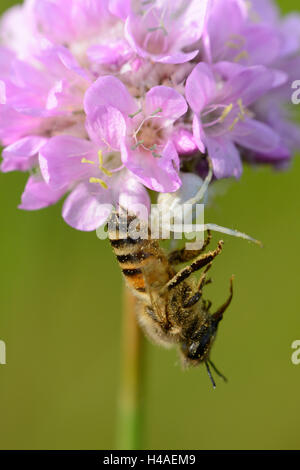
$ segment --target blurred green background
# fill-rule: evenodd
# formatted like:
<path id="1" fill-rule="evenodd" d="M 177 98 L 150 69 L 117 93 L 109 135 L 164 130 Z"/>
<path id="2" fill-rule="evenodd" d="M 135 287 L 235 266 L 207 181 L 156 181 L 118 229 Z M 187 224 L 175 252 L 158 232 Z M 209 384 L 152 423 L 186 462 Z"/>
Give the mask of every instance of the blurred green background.
<path id="1" fill-rule="evenodd" d="M 225 237 L 225 249 L 213 268 L 214 283 L 206 291 L 218 306 L 227 295 L 229 278 L 233 272 L 236 276 L 234 301 L 221 326 L 212 356 L 217 365 L 230 379 L 227 385 L 218 379 L 217 388 L 214 392 L 203 367 L 183 372 L 180 368 L 175 350 L 167 351 L 153 345 L 147 344 L 147 393 L 145 397 L 146 417 L 145 449 L 300 449 L 300 435 L 300 367 L 291 363 L 291 343 L 300 337 L 299 240 L 299 195 L 300 161 L 298 156 L 287 173 L 276 173 L 267 168 L 246 170 L 241 180 L 228 186 L 227 191 L 217 197 L 213 207 L 206 212 L 206 220 L 247 232 L 265 242 L 263 250 L 242 240 Z M 7 344 L 7 365 L 0 365 L 0 448 L 5 449 L 114 449 L 117 391 L 120 365 L 121 275 L 108 243 L 97 239 L 95 233 L 80 233 L 68 227 L 61 218 L 61 205 L 37 212 L 26 213 L 16 209 L 27 175 L 13 173 L 0 176 L 1 231 L 0 236 L 0 338 Z M 283 11 L 300 8 L 297 1 L 280 1 Z M 1 0 L 1 11 L 16 2 Z"/>

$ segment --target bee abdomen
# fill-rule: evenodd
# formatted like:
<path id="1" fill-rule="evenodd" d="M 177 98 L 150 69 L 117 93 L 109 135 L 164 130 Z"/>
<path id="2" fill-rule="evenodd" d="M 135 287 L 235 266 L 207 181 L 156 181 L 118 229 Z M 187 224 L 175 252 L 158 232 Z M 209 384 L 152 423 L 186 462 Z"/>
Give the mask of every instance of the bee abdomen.
<path id="1" fill-rule="evenodd" d="M 149 241 L 141 238 L 132 238 L 129 236 L 127 228 L 130 222 L 131 222 L 137 218 L 134 216 L 130 216 L 126 219 L 116 215 L 113 215 L 114 225 L 114 230 L 109 231 L 110 242 L 117 258 L 128 285 L 140 296 L 146 292 L 146 288 L 145 281 L 142 269 L 145 265 L 153 256 L 149 249 Z"/>
<path id="2" fill-rule="evenodd" d="M 120 264 L 122 269 L 124 269 L 128 268 L 129 270 L 133 267 L 140 267 L 144 265 L 145 264 L 145 260 L 149 259 L 152 255 L 152 254 L 148 252 L 142 251 L 140 249 L 137 251 L 132 253 L 122 254 L 117 254 L 117 259 Z"/>
<path id="3" fill-rule="evenodd" d="M 110 236 L 110 242 L 113 248 L 117 250 L 120 249 L 124 249 L 124 248 L 133 246 L 140 243 L 141 241 L 141 239 L 140 238 L 136 239 L 133 239 L 129 237 L 125 238 L 111 238 Z"/>
<path id="4" fill-rule="evenodd" d="M 135 269 L 122 269 L 123 274 L 128 277 L 133 277 L 138 276 L 143 273 L 141 269 L 133 268 Z"/>
<path id="5" fill-rule="evenodd" d="M 120 267 L 129 285 L 138 292 L 142 293 L 146 291 L 144 275 L 143 274 L 143 268 L 147 263 L 152 262 L 154 258 L 152 254 L 148 252 L 137 251 L 130 253 L 122 254 L 117 254 L 117 259 L 120 265 Z"/>
<path id="6" fill-rule="evenodd" d="M 137 293 L 144 293 L 146 292 L 146 288 L 145 281 L 142 269 L 141 269 L 140 265 L 136 265 L 136 266 L 133 265 L 132 264 L 130 268 L 124 266 L 124 264 L 120 263 L 120 265 L 122 272 L 126 279 L 127 283 L 133 290 L 137 291 Z M 128 266 L 127 263 L 125 266 Z"/>

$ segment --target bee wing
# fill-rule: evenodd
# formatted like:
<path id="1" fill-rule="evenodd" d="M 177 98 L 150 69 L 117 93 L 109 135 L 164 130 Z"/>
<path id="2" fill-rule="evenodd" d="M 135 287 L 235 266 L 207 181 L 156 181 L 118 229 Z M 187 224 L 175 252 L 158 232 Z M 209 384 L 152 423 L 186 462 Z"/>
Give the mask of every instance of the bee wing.
<path id="1" fill-rule="evenodd" d="M 141 268 L 143 276 L 144 276 L 146 293 L 148 294 L 151 303 L 151 307 L 158 322 L 164 324 L 166 321 L 166 302 L 165 298 L 161 294 L 162 283 L 155 268 L 158 268 L 156 263 L 155 266 L 147 264 Z"/>

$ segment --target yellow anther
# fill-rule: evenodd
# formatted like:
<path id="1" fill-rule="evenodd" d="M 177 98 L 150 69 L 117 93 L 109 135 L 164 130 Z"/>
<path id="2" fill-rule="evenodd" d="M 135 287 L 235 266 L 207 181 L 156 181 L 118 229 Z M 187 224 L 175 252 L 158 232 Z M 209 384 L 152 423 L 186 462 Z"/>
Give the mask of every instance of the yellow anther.
<path id="1" fill-rule="evenodd" d="M 224 110 L 220 118 L 220 122 L 224 122 L 224 121 L 228 115 L 229 115 L 233 108 L 233 104 L 232 103 L 228 105 Z"/>
<path id="2" fill-rule="evenodd" d="M 95 162 L 90 160 L 85 159 L 87 158 L 82 158 L 81 163 L 95 164 Z"/>
<path id="3" fill-rule="evenodd" d="M 236 118 L 235 118 L 233 122 L 229 128 L 229 131 L 233 131 L 237 123 L 239 122 L 240 118 L 238 117 Z"/>
<path id="4" fill-rule="evenodd" d="M 251 116 L 252 116 L 251 112 L 247 110 L 244 106 L 241 98 L 237 100 L 237 104 L 239 107 L 240 112 L 239 112 L 237 117 L 234 120 L 230 127 L 229 126 L 229 131 L 232 131 L 236 125 L 239 121 L 244 121 L 246 115 Z"/>
<path id="5" fill-rule="evenodd" d="M 112 175 L 112 173 L 107 169 L 103 167 L 100 167 L 100 169 L 106 176 L 111 177 Z"/>
<path id="6" fill-rule="evenodd" d="M 228 47 L 234 49 L 240 49 L 240 45 L 237 44 L 232 41 L 228 41 L 224 44 Z"/>
<path id="7" fill-rule="evenodd" d="M 110 171 L 103 167 L 103 155 L 101 150 L 100 149 L 98 153 L 99 167 L 98 165 L 99 169 L 107 176 L 111 178 L 112 174 Z M 101 185 L 104 189 L 108 189 L 108 186 L 102 179 L 94 177 L 91 177 L 89 180 L 90 183 L 96 183 Z M 82 158 L 81 163 L 93 164 L 94 166 L 95 162 L 94 161 L 86 159 L 87 158 Z"/>
<path id="8" fill-rule="evenodd" d="M 102 180 L 98 178 L 92 177 L 89 180 L 90 183 L 96 183 L 101 185 L 104 189 L 108 189 L 108 185 Z"/>
<path id="9" fill-rule="evenodd" d="M 111 177 L 112 175 L 112 173 L 110 171 L 103 167 L 103 154 L 101 150 L 99 150 L 98 153 L 99 168 L 106 176 Z"/>
<path id="10" fill-rule="evenodd" d="M 232 34 L 228 37 L 233 41 L 239 41 L 239 47 L 244 47 L 246 43 L 246 38 L 244 36 L 237 34 Z"/>
<path id="11" fill-rule="evenodd" d="M 247 0 L 245 0 L 246 7 L 248 11 L 248 14 L 251 20 L 255 23 L 261 22 L 261 19 L 258 13 L 253 9 L 253 5 L 251 1 Z"/>
<path id="12" fill-rule="evenodd" d="M 243 115 L 245 114 L 245 110 L 242 102 L 242 99 L 241 98 L 237 100 L 237 103 L 240 109 L 241 114 Z"/>
<path id="13" fill-rule="evenodd" d="M 239 115 L 238 115 L 241 120 L 244 121 L 246 113 L 246 110 L 243 105 L 242 100 L 243 99 L 239 99 L 237 102 L 237 103 L 239 107 L 240 111 Z"/>
<path id="14" fill-rule="evenodd" d="M 98 155 L 99 167 L 101 168 L 103 165 L 103 154 L 101 150 L 98 151 Z"/>
<path id="15" fill-rule="evenodd" d="M 243 99 L 239 99 L 238 101 L 237 99 L 237 103 L 240 109 L 240 111 L 239 116 L 241 120 L 244 120 L 245 118 L 245 116 L 253 117 L 253 115 L 248 109 L 244 107 L 242 100 Z"/>
<path id="16" fill-rule="evenodd" d="M 229 131 L 233 131 L 236 125 L 239 121 L 243 121 L 245 120 L 245 116 L 248 116 L 253 117 L 253 115 L 248 109 L 244 107 L 242 99 L 241 98 L 237 100 L 237 104 L 239 108 L 240 111 L 237 116 L 232 123 L 228 129 Z"/>
<path id="17" fill-rule="evenodd" d="M 249 53 L 245 50 L 244 50 L 238 54 L 237 55 L 234 59 L 234 62 L 238 62 L 243 59 L 249 59 Z"/>

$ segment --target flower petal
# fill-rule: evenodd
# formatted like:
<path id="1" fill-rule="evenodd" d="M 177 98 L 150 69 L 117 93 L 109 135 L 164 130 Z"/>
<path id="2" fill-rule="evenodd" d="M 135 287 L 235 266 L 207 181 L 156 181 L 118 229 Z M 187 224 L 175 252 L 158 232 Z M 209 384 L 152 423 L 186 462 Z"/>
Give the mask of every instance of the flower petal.
<path id="1" fill-rule="evenodd" d="M 105 44 L 99 45 L 100 44 L 92 45 L 87 51 L 87 55 L 91 64 L 104 64 L 113 65 L 119 67 L 128 61 L 132 55 L 132 52 L 128 45 L 127 41 L 120 40 L 109 44 Z"/>
<path id="2" fill-rule="evenodd" d="M 173 17 L 177 18 L 177 25 L 175 25 L 175 31 L 176 38 L 175 42 L 177 49 L 186 47 L 196 43 L 201 37 L 206 23 L 210 0 L 191 0 L 188 2 L 182 2 L 182 0 L 175 0 L 170 1 Z"/>
<path id="3" fill-rule="evenodd" d="M 218 100 L 224 103 L 230 103 L 237 102 L 240 98 L 244 106 L 246 107 L 252 104 L 267 92 L 273 88 L 274 82 L 277 78 L 277 74 L 263 66 L 255 66 L 246 68 L 228 80 L 221 92 L 219 93 Z"/>
<path id="4" fill-rule="evenodd" d="M 281 55 L 287 56 L 291 56 L 297 53 L 299 49 L 300 31 L 300 17 L 299 13 L 290 13 L 283 18 L 282 23 L 281 30 L 284 36 L 284 43 L 281 51 Z"/>
<path id="5" fill-rule="evenodd" d="M 111 191 L 103 188 L 99 185 L 88 183 L 79 183 L 67 198 L 63 206 L 62 214 L 65 221 L 72 227 L 78 230 L 85 231 L 91 231 L 95 230 L 106 222 L 113 208 L 111 201 Z"/>
<path id="6" fill-rule="evenodd" d="M 208 65 L 204 63 L 200 63 L 194 68 L 192 72 L 187 79 L 185 92 L 186 94 L 186 98 L 193 111 L 196 113 L 200 113 L 203 109 L 212 99 L 216 93 L 216 84 L 214 76 L 211 69 Z"/>
<path id="7" fill-rule="evenodd" d="M 166 36 L 165 33 L 160 26 L 160 10 L 153 6 L 153 8 L 149 8 L 147 12 L 143 15 L 140 15 L 132 13 L 127 17 L 125 24 L 125 36 L 132 49 L 141 57 L 145 58 L 150 57 L 154 61 L 156 61 L 166 54 L 169 50 L 169 35 Z"/>
<path id="8" fill-rule="evenodd" d="M 187 104 L 185 100 L 182 95 L 172 88 L 164 86 L 156 86 L 151 89 L 146 95 L 145 102 L 145 112 L 146 116 L 154 115 L 155 113 L 159 116 L 165 119 L 176 120 L 187 112 L 188 108 Z M 160 109 L 162 110 L 158 113 L 156 112 Z"/>
<path id="9" fill-rule="evenodd" d="M 256 151 L 264 153 L 266 152 L 270 152 L 278 147 L 280 142 L 280 138 L 272 128 L 261 122 L 252 119 L 248 119 L 244 121 L 241 121 L 237 124 L 232 132 L 232 136 L 234 141 L 243 147 Z"/>
<path id="10" fill-rule="evenodd" d="M 193 123 L 193 135 L 196 143 L 200 151 L 200 152 L 205 153 L 205 133 L 201 122 L 198 116 L 194 114 Z"/>
<path id="11" fill-rule="evenodd" d="M 121 172 L 118 178 L 119 184 L 114 184 L 114 187 L 116 187 L 115 194 L 115 200 L 122 208 L 128 209 L 129 213 L 133 213 L 139 216 L 140 218 L 145 219 L 150 212 L 150 198 L 148 193 L 146 189 L 137 179 L 131 172 L 127 171 L 125 172 Z"/>
<path id="12" fill-rule="evenodd" d="M 5 105 L 0 105 L 0 139 L 4 145 L 8 145 L 20 139 L 26 135 L 31 134 L 35 134 L 39 129 L 41 122 L 41 120 L 36 117 L 27 116 L 18 112 L 9 106 Z"/>
<path id="13" fill-rule="evenodd" d="M 280 17 L 279 13 L 279 7 L 273 1 L 269 0 L 251 0 L 252 10 L 260 20 L 261 21 L 269 23 L 275 25 L 277 25 Z"/>
<path id="14" fill-rule="evenodd" d="M 274 63 L 277 58 L 278 58 L 282 41 L 276 29 L 268 25 L 260 25 L 252 25 L 244 30 L 244 36 L 246 39 L 245 49 L 248 53 L 248 59 L 246 56 L 246 63 L 250 65 L 268 65 Z M 234 50 L 232 54 L 237 53 Z"/>
<path id="15" fill-rule="evenodd" d="M 192 60 L 196 57 L 199 52 L 199 50 L 195 50 L 188 53 L 181 52 L 177 52 L 171 53 L 168 55 L 161 55 L 157 57 L 157 62 L 165 64 L 182 64 Z"/>
<path id="16" fill-rule="evenodd" d="M 265 153 L 257 152 L 253 154 L 249 157 L 250 162 L 261 163 L 276 165 L 288 162 L 291 160 L 292 156 L 291 152 L 281 143 L 280 145 L 270 152 L 269 153 Z"/>
<path id="17" fill-rule="evenodd" d="M 71 40 L 75 34 L 71 20 L 71 17 L 68 17 L 68 11 L 72 11 L 72 0 L 64 0 L 64 2 L 59 2 L 56 0 L 42 0 L 34 2 L 35 13 L 37 22 L 38 23 L 42 33 L 55 41 L 63 43 L 63 42 Z"/>
<path id="18" fill-rule="evenodd" d="M 181 155 L 190 155 L 196 152 L 198 148 L 196 144 L 195 139 L 192 133 L 191 133 L 187 130 L 183 128 L 180 128 L 174 132 L 172 136 L 172 139 L 176 148 L 177 152 Z"/>
<path id="19" fill-rule="evenodd" d="M 67 198 L 63 207 L 63 217 L 68 224 L 79 230 L 88 231 L 95 230 L 106 222 L 113 208 L 119 205 L 140 216 L 148 216 L 150 208 L 150 199 L 147 191 L 142 184 L 138 181 L 136 177 L 126 170 L 123 170 L 115 174 L 109 179 L 109 186 L 107 190 L 98 185 L 85 182 L 78 185 Z"/>
<path id="20" fill-rule="evenodd" d="M 100 106 L 113 107 L 119 110 L 123 115 L 127 116 L 130 114 L 134 114 L 138 109 L 136 104 L 133 98 L 128 91 L 125 85 L 118 79 L 112 76 L 103 76 L 105 77 L 100 77 L 90 86 L 85 95 L 84 102 L 84 108 L 88 117 L 92 117 L 97 111 Z"/>
<path id="21" fill-rule="evenodd" d="M 97 150 L 92 142 L 82 139 L 65 135 L 52 137 L 43 147 L 40 152 L 39 159 L 41 171 L 46 183 L 53 189 L 59 189 L 65 187 L 83 177 L 90 175 L 93 170 L 93 165 L 82 163 L 83 158 L 96 162 L 97 156 Z"/>
<path id="22" fill-rule="evenodd" d="M 30 210 L 38 210 L 47 207 L 56 203 L 65 193 L 65 189 L 54 190 L 49 187 L 40 177 L 36 176 L 31 176 L 28 180 L 24 191 L 22 197 L 21 204 L 19 205 L 19 209 Z"/>
<path id="23" fill-rule="evenodd" d="M 112 14 L 124 20 L 125 20 L 130 13 L 131 11 L 131 1 L 129 0 L 109 0 L 109 9 Z"/>
<path id="24" fill-rule="evenodd" d="M 15 53 L 11 50 L 9 48 L 2 46 L 0 46 L 0 62 L 1 78 L 5 77 L 9 78 L 9 76 L 12 64 L 14 62 L 15 58 Z M 1 28 L 3 27 L 3 23 L 1 23 Z"/>
<path id="25" fill-rule="evenodd" d="M 212 162 L 213 166 L 214 174 L 218 179 L 223 178 L 232 177 L 239 178 L 242 173 L 242 165 L 239 152 L 233 143 L 229 139 L 221 138 L 207 138 L 206 142 L 207 146 L 208 154 Z"/>
<path id="26" fill-rule="evenodd" d="M 28 136 L 30 137 L 25 137 L 17 141 L 4 149 L 2 154 L 3 160 L 1 167 L 1 172 L 18 171 L 27 171 L 32 168 L 37 161 L 38 154 L 43 145 L 47 142 L 47 138 L 36 136 Z"/>
<path id="27" fill-rule="evenodd" d="M 131 12 L 127 16 L 125 26 L 125 36 L 132 48 L 140 57 L 146 58 L 150 57 L 152 61 L 169 64 L 179 64 L 187 62 L 191 60 L 198 54 L 198 50 L 186 52 L 182 52 L 183 49 L 196 43 L 201 38 L 205 23 L 208 4 L 208 0 L 191 0 L 188 2 L 180 0 L 167 1 L 155 3 L 144 10 L 142 15 Z"/>
<path id="28" fill-rule="evenodd" d="M 98 143 L 101 148 L 109 148 L 117 150 L 120 149 L 121 144 L 126 134 L 126 124 L 123 116 L 119 110 L 112 107 L 98 106 L 97 111 L 91 116 L 89 115 L 86 122 L 86 127 L 90 137 L 93 141 Z"/>
<path id="29" fill-rule="evenodd" d="M 179 165 L 179 158 L 175 147 L 172 141 L 168 141 L 162 153 L 161 157 L 156 158 L 149 151 L 137 150 L 132 150 L 129 145 L 124 143 L 122 147 L 122 160 L 126 167 L 147 187 L 158 192 L 172 192 L 177 190 L 181 185 L 181 181 L 178 175 Z"/>

